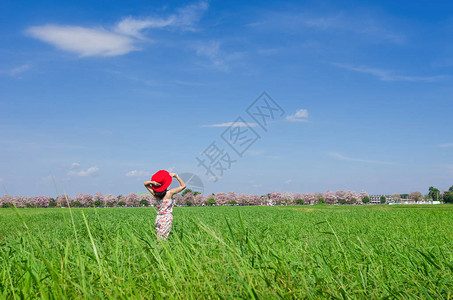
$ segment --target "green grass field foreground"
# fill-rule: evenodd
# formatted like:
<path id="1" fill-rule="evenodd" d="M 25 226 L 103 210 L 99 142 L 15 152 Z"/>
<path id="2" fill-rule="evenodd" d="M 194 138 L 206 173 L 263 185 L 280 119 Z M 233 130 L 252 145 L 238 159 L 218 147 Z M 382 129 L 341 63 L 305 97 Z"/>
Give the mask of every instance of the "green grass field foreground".
<path id="1" fill-rule="evenodd" d="M 241 299 L 345 298 L 372 299 L 391 298 L 408 299 L 453 299 L 453 205 L 411 206 L 322 206 L 263 207 L 178 207 L 174 209 L 174 226 L 168 241 L 157 245 L 154 228 L 155 208 L 113 208 L 0 210 L 0 284 L 1 298 L 13 299 L 44 298 L 116 298 Z"/>

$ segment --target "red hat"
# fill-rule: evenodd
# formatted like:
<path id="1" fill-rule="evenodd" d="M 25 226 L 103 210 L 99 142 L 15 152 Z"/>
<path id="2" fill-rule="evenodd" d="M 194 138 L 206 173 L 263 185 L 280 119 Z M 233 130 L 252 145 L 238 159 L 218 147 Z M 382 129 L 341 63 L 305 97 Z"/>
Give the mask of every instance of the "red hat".
<path id="1" fill-rule="evenodd" d="M 165 190 L 169 187 L 172 182 L 172 178 L 167 170 L 160 170 L 152 176 L 151 181 L 155 181 L 161 184 L 159 187 L 152 185 L 153 190 L 157 192 L 161 192 Z"/>

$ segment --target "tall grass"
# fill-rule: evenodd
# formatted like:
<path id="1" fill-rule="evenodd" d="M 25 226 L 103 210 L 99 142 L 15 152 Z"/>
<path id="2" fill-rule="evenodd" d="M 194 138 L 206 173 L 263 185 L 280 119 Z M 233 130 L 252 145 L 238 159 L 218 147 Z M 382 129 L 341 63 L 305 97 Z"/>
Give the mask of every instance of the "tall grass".
<path id="1" fill-rule="evenodd" d="M 250 299 L 285 298 L 355 298 L 366 299 L 397 298 L 406 299 L 453 298 L 453 206 L 363 206 L 347 207 L 325 206 L 297 207 L 190 207 L 174 209 L 174 226 L 168 240 L 158 244 L 155 236 L 154 223 L 156 212 L 154 208 L 66 209 L 34 209 L 20 210 L 19 215 L 12 209 L 0 209 L 0 286 L 1 298 L 84 298 L 173 298 L 190 299 L 243 298 Z"/>

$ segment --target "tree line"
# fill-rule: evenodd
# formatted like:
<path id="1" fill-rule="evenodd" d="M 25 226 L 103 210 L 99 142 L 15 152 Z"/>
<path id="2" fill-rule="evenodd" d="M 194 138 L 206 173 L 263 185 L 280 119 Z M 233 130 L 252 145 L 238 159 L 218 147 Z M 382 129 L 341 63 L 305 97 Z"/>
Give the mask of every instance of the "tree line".
<path id="1" fill-rule="evenodd" d="M 187 189 L 181 194 L 178 194 L 173 197 L 176 205 L 183 206 L 235 205 L 311 205 L 320 203 L 331 204 L 366 204 L 370 202 L 370 196 L 363 190 L 359 193 L 352 191 L 327 191 L 324 193 L 286 193 L 275 192 L 260 196 L 256 195 L 231 192 L 227 193 L 220 192 L 216 194 L 204 195 L 198 192 Z M 126 195 L 120 195 L 116 196 L 111 194 L 105 195 L 101 193 L 97 193 L 93 195 L 80 193 L 72 197 L 68 195 L 61 195 L 55 198 L 44 196 L 28 197 L 3 195 L 0 199 L 0 207 L 5 208 L 14 206 L 20 208 L 45 207 L 125 207 L 154 206 L 158 205 L 158 200 L 154 198 L 151 194 L 145 193 L 141 194 L 133 193 Z M 429 192 L 424 196 L 419 192 L 413 192 L 409 194 L 393 194 L 391 197 L 397 202 L 402 199 L 411 199 L 417 201 L 421 201 L 424 199 L 439 200 L 448 203 L 453 203 L 453 186 L 447 191 L 441 192 L 437 189 L 433 187 L 429 187 Z M 386 203 L 386 197 L 381 195 L 380 202 Z"/>

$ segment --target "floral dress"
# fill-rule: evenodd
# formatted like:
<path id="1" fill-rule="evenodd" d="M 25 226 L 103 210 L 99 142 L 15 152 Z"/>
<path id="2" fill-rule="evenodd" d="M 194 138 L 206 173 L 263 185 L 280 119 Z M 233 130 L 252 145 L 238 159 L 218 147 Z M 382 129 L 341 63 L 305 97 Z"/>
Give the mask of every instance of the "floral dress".
<path id="1" fill-rule="evenodd" d="M 173 217 L 172 212 L 174 205 L 173 199 L 163 199 L 158 202 L 157 210 L 157 214 L 155 222 L 155 227 L 158 239 L 166 239 L 171 231 Z"/>

